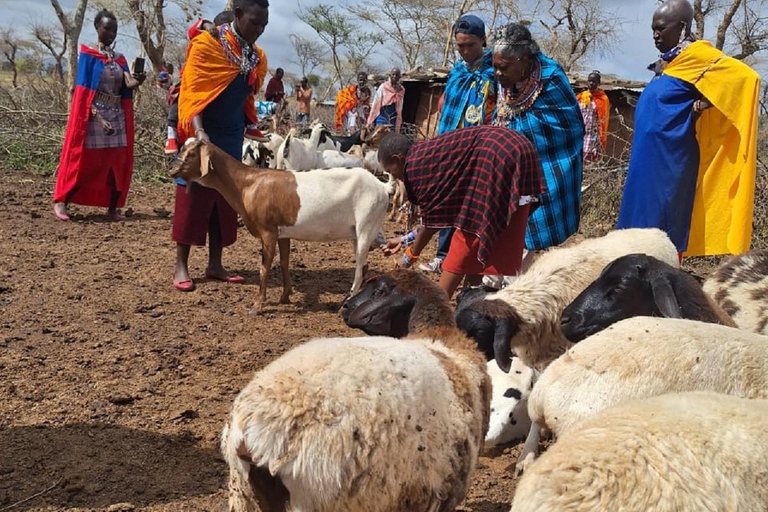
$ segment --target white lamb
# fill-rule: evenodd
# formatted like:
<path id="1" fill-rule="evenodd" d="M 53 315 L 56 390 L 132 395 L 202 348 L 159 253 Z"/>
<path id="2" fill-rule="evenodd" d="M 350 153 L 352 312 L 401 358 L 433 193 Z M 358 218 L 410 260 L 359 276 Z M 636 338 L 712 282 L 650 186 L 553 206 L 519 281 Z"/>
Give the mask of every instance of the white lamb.
<path id="1" fill-rule="evenodd" d="M 747 398 L 768 398 L 768 337 L 729 327 L 690 320 L 643 317 L 634 317 L 619 322 L 581 341 L 554 362 L 542 373 L 529 397 L 529 415 L 536 424 L 553 432 L 558 437 L 576 428 L 579 422 L 596 415 L 606 408 L 635 399 L 669 393 L 692 391 L 710 391 Z"/>
<path id="2" fill-rule="evenodd" d="M 377 512 L 454 510 L 464 497 L 481 448 L 488 421 L 490 386 L 484 359 L 473 343 L 454 327 L 447 296 L 426 277 L 407 271 L 397 271 L 369 280 L 344 317 L 352 324 L 359 322 L 373 329 L 384 324 L 367 324 L 368 317 L 385 318 L 387 327 L 396 319 L 409 323 L 414 334 L 405 340 L 385 337 L 315 339 L 288 352 L 257 373 L 236 399 L 222 438 L 222 451 L 230 469 L 229 512 L 254 511 L 257 501 L 262 511 L 289 510 L 295 512 Z"/>
<path id="3" fill-rule="evenodd" d="M 526 473 L 517 486 L 511 512 L 575 512 L 620 511 L 625 512 L 768 511 L 768 401 L 745 399 L 711 393 L 684 393 L 635 401 L 606 410 L 563 436 Z"/>
<path id="4" fill-rule="evenodd" d="M 513 357 L 509 374 L 503 372 L 493 360 L 487 362 L 487 370 L 492 382 L 492 392 L 489 428 L 485 438 L 485 446 L 490 447 L 524 439 L 529 431 L 531 423 L 528 413 L 528 397 L 531 391 L 533 383 L 533 370 L 522 363 L 518 357 Z"/>

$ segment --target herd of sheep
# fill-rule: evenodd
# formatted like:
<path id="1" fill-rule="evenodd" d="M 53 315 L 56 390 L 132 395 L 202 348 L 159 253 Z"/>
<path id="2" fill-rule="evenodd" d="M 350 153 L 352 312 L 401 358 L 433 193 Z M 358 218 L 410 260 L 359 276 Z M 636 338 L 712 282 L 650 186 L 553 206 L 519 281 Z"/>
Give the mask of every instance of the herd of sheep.
<path id="1" fill-rule="evenodd" d="M 314 339 L 291 350 L 260 371 L 237 397 L 222 435 L 221 449 L 229 467 L 229 512 L 452 511 L 463 501 L 483 447 L 527 437 L 517 468 L 522 474 L 511 511 L 619 511 L 768 510 L 768 251 L 754 251 L 726 262 L 702 284 L 679 267 L 677 251 L 666 235 L 657 229 L 622 230 L 547 251 L 498 292 L 473 287 L 460 293 L 455 308 L 432 280 L 418 273 L 400 269 L 362 281 L 368 249 L 377 242 L 394 183 L 383 183 L 362 169 L 318 170 L 300 173 L 265 170 L 246 172 L 243 164 L 201 143 L 186 147 L 177 174 L 220 191 L 264 244 L 258 310 L 264 301 L 267 272 L 279 240 L 286 301 L 290 291 L 287 240 L 355 239 L 356 269 L 352 293 L 341 309 L 343 321 L 369 337 Z M 540 433 L 548 432 L 556 441 L 538 457 Z M 290 155 L 300 144 L 289 136 L 280 145 Z"/>

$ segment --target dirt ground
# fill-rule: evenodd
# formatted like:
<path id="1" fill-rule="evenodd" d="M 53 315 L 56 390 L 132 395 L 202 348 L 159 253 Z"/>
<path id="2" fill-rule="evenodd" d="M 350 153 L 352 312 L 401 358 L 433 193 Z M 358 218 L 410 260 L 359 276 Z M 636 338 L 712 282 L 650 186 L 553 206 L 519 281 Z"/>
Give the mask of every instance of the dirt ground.
<path id="1" fill-rule="evenodd" d="M 255 372 L 293 346 L 316 336 L 360 336 L 342 323 L 337 311 L 353 279 L 351 243 L 315 244 L 293 243 L 292 265 L 295 287 L 290 306 L 277 304 L 280 292 L 279 272 L 273 268 L 264 316 L 247 314 L 257 292 L 259 243 L 242 228 L 239 241 L 225 252 L 225 265 L 247 278 L 242 286 L 204 280 L 205 250 L 193 249 L 190 268 L 198 290 L 184 294 L 173 289 L 171 282 L 175 248 L 170 239 L 171 220 L 173 185 L 135 184 L 128 199 L 134 215 L 122 223 L 109 222 L 100 210 L 73 207 L 74 222 L 58 222 L 51 212 L 52 181 L 29 173 L 4 171 L 0 173 L 0 455 L 0 511 L 17 504 L 12 510 L 81 510 L 220 511 L 226 502 L 226 467 L 218 452 L 218 437 L 234 397 Z M 519 446 L 499 449 L 483 457 L 462 511 L 491 512 L 508 511 L 516 482 L 513 469 Z M 392 264 L 377 253 L 371 256 L 371 270 L 388 270 Z"/>

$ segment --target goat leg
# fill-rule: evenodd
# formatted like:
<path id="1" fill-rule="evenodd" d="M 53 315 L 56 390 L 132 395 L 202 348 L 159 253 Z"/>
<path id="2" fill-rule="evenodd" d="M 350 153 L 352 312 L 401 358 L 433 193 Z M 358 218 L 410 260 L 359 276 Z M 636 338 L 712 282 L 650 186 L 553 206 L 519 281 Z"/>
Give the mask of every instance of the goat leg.
<path id="1" fill-rule="evenodd" d="M 280 260 L 283 283 L 283 292 L 280 299 L 280 303 L 286 304 L 290 303 L 290 297 L 292 286 L 289 267 L 290 255 L 290 239 L 286 238 L 281 238 L 277 240 L 280 253 Z"/>
<path id="2" fill-rule="evenodd" d="M 259 295 L 251 310 L 251 314 L 260 314 L 263 309 L 263 305 L 266 299 L 267 284 L 269 271 L 275 255 L 277 242 L 277 233 L 267 232 L 261 232 L 262 248 L 262 257 L 260 269 L 260 286 Z"/>
<path id="3" fill-rule="evenodd" d="M 520 476 L 531 463 L 535 461 L 539 453 L 539 444 L 541 428 L 537 423 L 533 422 L 532 421 L 530 429 L 523 448 L 518 459 L 515 472 L 516 476 Z"/>

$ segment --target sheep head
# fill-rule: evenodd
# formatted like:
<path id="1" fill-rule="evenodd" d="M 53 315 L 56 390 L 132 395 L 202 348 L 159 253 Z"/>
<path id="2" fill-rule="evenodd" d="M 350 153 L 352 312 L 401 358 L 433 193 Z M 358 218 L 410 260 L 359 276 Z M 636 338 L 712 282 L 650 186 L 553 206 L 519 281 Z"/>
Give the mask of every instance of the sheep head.
<path id="1" fill-rule="evenodd" d="M 341 313 L 346 324 L 351 327 L 360 329 L 370 335 L 383 335 L 395 337 L 401 337 L 432 327 L 455 327 L 448 298 L 444 291 L 428 278 L 419 273 L 402 269 L 368 279 L 359 292 L 344 303 Z"/>
<path id="2" fill-rule="evenodd" d="M 181 178 L 188 182 L 197 181 L 206 176 L 211 168 L 211 158 L 210 154 L 212 144 L 195 139 L 188 139 L 179 157 L 178 162 L 172 170 L 171 176 L 175 178 Z"/>
<path id="3" fill-rule="evenodd" d="M 506 373 L 510 371 L 513 352 L 511 346 L 511 340 L 520 330 L 522 319 L 513 307 L 501 300 L 495 299 L 485 299 L 489 291 L 481 287 L 463 289 L 457 298 L 457 305 L 455 316 L 457 327 L 464 332 L 477 343 L 479 350 L 485 354 L 488 361 L 495 359 L 500 369 Z"/>
<path id="4" fill-rule="evenodd" d="M 653 257 L 643 254 L 630 254 L 617 259 L 607 265 L 598 278 L 576 297 L 563 311 L 560 325 L 563 335 L 571 342 L 578 342 L 594 334 L 623 319 L 638 316 L 663 316 L 669 318 L 681 318 L 680 307 L 676 296 L 674 278 L 681 271 Z M 690 286 L 698 287 L 692 276 Z"/>

